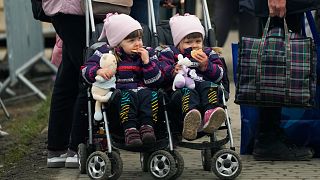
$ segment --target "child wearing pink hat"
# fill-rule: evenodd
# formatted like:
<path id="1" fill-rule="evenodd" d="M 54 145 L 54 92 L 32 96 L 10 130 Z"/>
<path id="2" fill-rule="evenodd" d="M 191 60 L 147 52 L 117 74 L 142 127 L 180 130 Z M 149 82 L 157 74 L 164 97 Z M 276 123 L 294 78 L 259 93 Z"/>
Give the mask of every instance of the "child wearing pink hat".
<path id="1" fill-rule="evenodd" d="M 173 39 L 174 45 L 166 46 L 159 54 L 159 61 L 163 64 L 161 66 L 165 76 L 165 82 L 173 82 L 177 72 L 181 69 L 181 65 L 177 64 L 179 53 L 191 60 L 192 64 L 189 68 L 196 70 L 197 77 L 193 78 L 195 82 L 195 88 L 193 89 L 184 88 L 180 89 L 182 97 L 179 97 L 177 101 L 173 99 L 173 103 L 179 101 L 180 105 L 175 105 L 171 110 L 182 112 L 183 124 L 182 136 L 188 140 L 196 140 L 199 130 L 208 133 L 212 133 L 219 128 L 226 118 L 225 110 L 219 106 L 218 88 L 216 83 L 218 83 L 222 80 L 224 71 L 223 66 L 218 54 L 211 48 L 203 46 L 205 34 L 204 29 L 199 19 L 193 15 L 185 14 L 184 16 L 176 15 L 171 18 L 169 22 Z M 174 92 L 172 98 L 176 97 Z"/>
<path id="2" fill-rule="evenodd" d="M 116 76 L 116 89 L 121 90 L 121 98 L 118 98 L 119 102 L 116 102 L 118 115 L 125 134 L 125 144 L 129 147 L 137 147 L 143 144 L 153 144 L 156 140 L 153 128 L 158 119 L 158 97 L 157 90 L 163 79 L 162 74 L 158 66 L 158 61 L 157 57 L 152 49 L 143 47 L 142 37 L 143 33 L 140 23 L 129 16 L 124 14 L 108 14 L 105 19 L 102 33 L 99 39 L 107 38 L 109 45 L 104 45 L 98 48 L 92 56 L 87 61 L 84 65 L 82 71 L 82 75 L 88 82 L 93 83 L 97 74 L 107 79 L 110 78 L 109 72 L 106 72 L 101 69 L 99 65 L 101 55 L 112 50 L 118 60 Z"/>

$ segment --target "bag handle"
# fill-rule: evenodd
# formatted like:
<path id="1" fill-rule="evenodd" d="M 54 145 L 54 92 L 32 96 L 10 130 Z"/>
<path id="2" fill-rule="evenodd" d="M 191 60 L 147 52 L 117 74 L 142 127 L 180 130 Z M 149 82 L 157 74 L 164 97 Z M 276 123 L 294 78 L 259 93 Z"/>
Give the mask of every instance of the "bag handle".
<path id="1" fill-rule="evenodd" d="M 257 65 L 256 79 L 257 95 L 257 100 L 261 100 L 260 86 L 261 78 L 260 80 L 262 70 L 261 65 L 261 57 L 263 53 L 264 49 L 265 46 L 266 48 L 266 40 L 268 36 L 268 32 L 270 24 L 271 18 L 272 17 L 268 17 L 268 19 L 264 28 L 262 38 L 259 44 L 258 50 Z M 287 25 L 285 18 L 283 18 L 284 32 L 284 38 L 286 63 L 286 85 L 287 85 L 285 93 L 285 97 L 289 97 L 290 78 L 291 72 L 290 73 L 291 61 L 291 52 L 290 41 L 290 37 Z M 287 98 L 284 99 L 285 103 L 289 103 Z"/>
<path id="2" fill-rule="evenodd" d="M 290 37 L 287 25 L 285 18 L 283 18 L 284 28 L 284 32 L 285 38 L 284 36 L 285 42 L 284 40 L 286 50 L 286 54 L 285 54 L 288 59 L 288 54 L 289 56 L 291 51 L 290 42 Z M 265 27 L 263 33 L 261 41 L 259 45 L 259 55 L 261 55 L 263 51 L 261 50 L 264 50 L 265 42 L 267 37 L 270 24 L 271 18 L 272 17 L 268 17 L 268 19 Z"/>

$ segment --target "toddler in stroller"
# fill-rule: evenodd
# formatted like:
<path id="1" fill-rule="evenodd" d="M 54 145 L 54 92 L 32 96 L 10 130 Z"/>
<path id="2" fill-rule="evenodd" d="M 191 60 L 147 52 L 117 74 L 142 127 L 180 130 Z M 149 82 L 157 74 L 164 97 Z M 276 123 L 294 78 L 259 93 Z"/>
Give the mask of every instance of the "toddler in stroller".
<path id="1" fill-rule="evenodd" d="M 157 57 L 151 48 L 143 47 L 142 38 L 142 28 L 140 24 L 130 16 L 123 14 L 108 14 L 105 19 L 103 29 L 99 40 L 102 40 L 106 35 L 109 45 L 105 44 L 97 48 L 92 56 L 87 59 L 82 69 L 83 78 L 90 83 L 95 82 L 95 76 L 98 75 L 106 79 L 111 78 L 112 74 L 110 71 L 102 69 L 99 62 L 101 56 L 111 50 L 117 59 L 116 84 L 116 88 L 113 92 L 108 102 L 102 107 L 103 117 L 103 121 L 91 121 L 91 116 L 89 112 L 89 142 L 86 144 L 79 144 L 80 170 L 83 174 L 85 170 L 92 179 L 116 179 L 121 175 L 122 169 L 122 161 L 118 151 L 112 151 L 116 148 L 139 152 L 148 152 L 148 159 L 142 156 L 142 167 L 144 171 L 148 168 L 152 176 L 160 179 L 175 178 L 181 175 L 183 168 L 183 161 L 179 153 L 173 150 L 170 134 L 170 128 L 166 119 L 167 126 L 163 127 L 160 122 L 161 116 L 159 112 L 162 107 L 159 106 L 162 97 L 158 90 L 163 81 L 163 77 L 158 65 Z M 163 128 L 167 127 L 168 138 L 158 134 L 163 134 Z M 108 166 L 109 159 L 111 162 L 111 170 L 109 173 Z M 169 147 L 170 152 L 163 150 Z M 163 161 L 164 167 L 158 161 Z M 153 129 L 160 129 L 158 133 Z M 90 157 L 86 157 L 90 152 Z"/>
<path id="2" fill-rule="evenodd" d="M 219 83 L 223 77 L 223 65 L 217 53 L 210 48 L 203 48 L 203 41 L 205 34 L 204 29 L 199 19 L 193 15 L 185 14 L 187 15 L 181 16 L 177 15 L 171 18 L 169 23 L 171 28 L 174 44 L 174 46 L 168 46 L 160 52 L 159 61 L 161 61 L 166 80 L 173 82 L 177 84 L 177 80 L 173 80 L 182 66 L 175 63 L 179 60 L 177 58 L 179 54 L 190 59 L 192 63 L 189 68 L 195 69 L 196 75 L 192 77 L 189 72 L 186 77 L 190 76 L 195 82 L 195 87 L 189 88 L 182 88 L 181 91 L 182 97 L 178 98 L 181 100 L 174 102 L 181 102 L 182 108 L 181 109 L 184 117 L 182 134 L 185 139 L 190 140 L 196 139 L 198 129 L 207 133 L 212 133 L 219 128 L 226 118 L 224 109 L 218 106 L 218 97 L 217 92 L 218 86 L 214 83 Z M 204 114 L 203 122 L 201 117 Z M 202 109 L 204 113 L 201 113 Z"/>
<path id="3" fill-rule="evenodd" d="M 157 89 L 157 85 L 162 83 L 163 78 L 157 64 L 157 59 L 155 55 L 152 55 L 151 49 L 142 47 L 142 28 L 139 22 L 129 16 L 124 14 L 108 14 L 105 20 L 103 31 L 99 40 L 105 37 L 106 35 L 110 46 L 105 45 L 98 48 L 93 55 L 86 62 L 83 71 L 83 76 L 87 81 L 91 82 L 95 81 L 95 76 L 98 75 L 107 79 L 111 78 L 110 70 L 106 69 L 100 67 L 100 59 L 102 54 L 109 52 L 110 48 L 112 48 L 118 62 L 116 73 L 116 88 L 121 91 L 120 109 L 119 110 L 120 120 L 125 132 L 125 144 L 129 147 L 135 147 L 140 146 L 144 143 L 154 143 L 156 139 L 154 133 L 153 124 L 157 121 L 158 103 L 157 94 L 154 95 L 154 90 Z M 121 27 L 125 21 L 126 28 L 121 28 Z"/>
<path id="4" fill-rule="evenodd" d="M 170 110 L 181 113 L 168 113 L 176 116 L 170 116 L 169 119 L 174 119 L 176 130 L 182 132 L 182 137 L 187 140 L 191 141 L 207 135 L 209 136 L 211 142 L 200 143 L 194 143 L 181 141 L 176 145 L 189 148 L 201 150 L 203 166 L 204 170 L 211 170 L 219 177 L 225 179 L 233 179 L 239 175 L 242 167 L 240 157 L 234 151 L 232 136 L 229 118 L 227 111 L 225 90 L 223 81 L 227 81 L 227 69 L 223 58 L 210 47 L 203 47 L 205 40 L 205 31 L 199 19 L 193 15 L 185 14 L 184 16 L 176 15 L 171 18 L 169 22 L 174 46 L 170 45 L 162 46 L 159 51 L 159 56 L 160 66 L 164 72 L 165 76 L 165 81 L 176 83 L 175 77 L 181 68 L 178 62 L 179 56 L 188 57 L 192 62 L 189 68 L 196 74 L 187 73 L 188 77 L 195 81 L 195 87 L 181 87 L 180 90 L 170 92 L 171 96 Z M 226 138 L 217 141 L 215 134 L 217 129 L 228 129 Z M 230 140 L 230 149 L 219 150 Z M 226 126 L 221 126 L 224 122 Z M 230 167 L 228 163 L 232 164 Z"/>

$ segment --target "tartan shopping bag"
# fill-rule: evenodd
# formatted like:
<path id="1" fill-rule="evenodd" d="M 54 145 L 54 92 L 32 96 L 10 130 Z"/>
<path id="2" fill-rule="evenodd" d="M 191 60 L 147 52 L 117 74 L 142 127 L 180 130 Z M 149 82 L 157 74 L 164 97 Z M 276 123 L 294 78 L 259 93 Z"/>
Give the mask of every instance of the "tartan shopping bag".
<path id="1" fill-rule="evenodd" d="M 316 87 L 316 94 L 314 98 L 315 106 L 311 108 L 304 108 L 286 107 L 282 108 L 281 117 L 281 126 L 286 134 L 290 141 L 297 145 L 302 146 L 307 146 L 313 148 L 314 152 L 315 152 L 314 157 L 320 157 L 320 138 L 319 134 L 320 128 L 320 86 L 319 75 L 318 77 Z M 250 154 L 252 153 L 255 136 L 256 136 L 257 124 L 260 118 L 259 108 L 257 106 L 247 105 L 240 105 L 241 123 L 241 137 L 240 154 Z M 306 12 L 306 14 L 309 24 L 314 40 L 316 46 L 315 59 L 317 59 L 317 74 L 320 74 L 320 58 L 316 58 L 320 56 L 320 38 L 317 32 L 314 20 L 310 12 Z M 234 82 L 237 83 L 237 79 L 236 75 L 237 73 L 238 49 L 238 44 L 233 42 L 232 47 L 233 68 L 234 78 Z"/>
<path id="2" fill-rule="evenodd" d="M 242 37 L 239 47 L 239 52 L 237 70 L 237 78 L 235 103 L 239 104 L 243 104 L 263 106 L 278 106 L 301 107 L 312 107 L 314 104 L 314 99 L 316 83 L 316 63 L 313 52 L 314 46 L 312 39 L 293 33 L 289 33 L 284 19 L 284 28 L 271 28 L 269 31 L 270 16 L 264 30 L 262 38 L 256 38 Z"/>

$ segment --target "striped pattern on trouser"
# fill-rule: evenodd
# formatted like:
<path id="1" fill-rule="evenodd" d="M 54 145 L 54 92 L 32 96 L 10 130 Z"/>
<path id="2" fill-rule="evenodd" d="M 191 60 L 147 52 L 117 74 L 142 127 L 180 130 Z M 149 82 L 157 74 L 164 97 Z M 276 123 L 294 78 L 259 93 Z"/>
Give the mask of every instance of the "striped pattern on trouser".
<path id="1" fill-rule="evenodd" d="M 141 89 L 137 92 L 136 92 L 129 90 L 122 90 L 121 93 L 120 108 L 119 113 L 120 117 L 120 121 L 123 125 L 124 129 L 130 128 L 133 127 L 137 128 L 141 126 L 142 125 L 149 125 L 153 126 L 158 120 L 159 102 L 158 98 L 158 93 L 155 91 L 148 89 Z"/>

